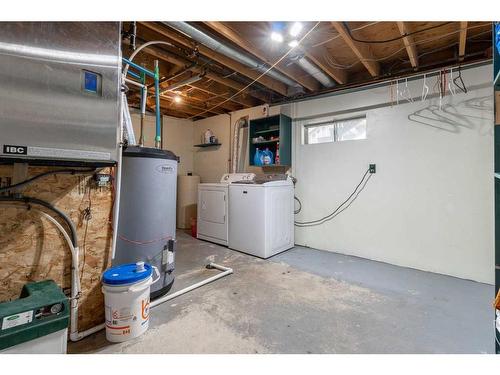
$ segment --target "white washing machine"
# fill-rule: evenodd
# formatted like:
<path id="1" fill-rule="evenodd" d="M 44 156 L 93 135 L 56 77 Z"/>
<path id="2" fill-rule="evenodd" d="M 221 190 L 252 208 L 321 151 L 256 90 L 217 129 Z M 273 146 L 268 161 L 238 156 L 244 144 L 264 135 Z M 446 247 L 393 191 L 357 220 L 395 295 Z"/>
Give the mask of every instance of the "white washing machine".
<path id="1" fill-rule="evenodd" d="M 198 185 L 197 227 L 197 238 L 228 246 L 228 211 L 229 201 L 228 186 L 235 181 L 244 181 L 249 182 L 253 180 L 256 175 L 252 173 L 234 173 L 223 175 L 219 183 L 203 183 Z"/>
<path id="2" fill-rule="evenodd" d="M 288 176 L 279 177 L 271 175 L 260 179 L 255 179 L 253 183 L 232 183 L 229 187 L 229 215 L 230 219 L 228 244 L 229 248 L 263 258 L 268 258 L 276 254 L 294 247 L 294 188 L 292 180 Z"/>

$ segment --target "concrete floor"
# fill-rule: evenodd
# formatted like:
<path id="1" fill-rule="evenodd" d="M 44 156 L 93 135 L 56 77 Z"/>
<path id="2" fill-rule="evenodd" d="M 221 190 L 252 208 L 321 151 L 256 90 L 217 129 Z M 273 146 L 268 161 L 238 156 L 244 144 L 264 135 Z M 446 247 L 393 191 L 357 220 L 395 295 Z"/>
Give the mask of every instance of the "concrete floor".
<path id="1" fill-rule="evenodd" d="M 494 353 L 494 319 L 491 304 L 494 294 L 494 286 L 313 249 L 297 247 L 267 260 L 262 260 L 206 242 L 197 240 L 179 231 L 176 276 L 173 292 L 218 272 L 204 269 L 204 265 L 212 261 L 234 268 L 235 273 L 152 309 L 150 328 L 143 336 L 125 343 L 111 344 L 106 341 L 103 331 L 76 343 L 70 344 L 69 351 L 73 353 Z"/>

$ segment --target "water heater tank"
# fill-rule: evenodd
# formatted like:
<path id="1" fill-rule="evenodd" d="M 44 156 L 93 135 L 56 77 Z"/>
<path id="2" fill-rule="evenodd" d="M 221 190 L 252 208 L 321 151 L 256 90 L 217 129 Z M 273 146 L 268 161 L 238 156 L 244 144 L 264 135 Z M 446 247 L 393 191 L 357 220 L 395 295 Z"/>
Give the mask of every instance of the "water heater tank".
<path id="1" fill-rule="evenodd" d="M 164 150 L 134 146 L 129 146 L 123 152 L 121 191 L 116 253 L 112 265 L 117 265 L 142 261 L 157 267 L 160 273 L 160 280 L 153 284 L 151 288 L 151 297 L 154 298 L 166 293 L 172 286 L 174 279 L 175 238 L 176 220 L 177 166 L 179 160 L 172 152 Z"/>

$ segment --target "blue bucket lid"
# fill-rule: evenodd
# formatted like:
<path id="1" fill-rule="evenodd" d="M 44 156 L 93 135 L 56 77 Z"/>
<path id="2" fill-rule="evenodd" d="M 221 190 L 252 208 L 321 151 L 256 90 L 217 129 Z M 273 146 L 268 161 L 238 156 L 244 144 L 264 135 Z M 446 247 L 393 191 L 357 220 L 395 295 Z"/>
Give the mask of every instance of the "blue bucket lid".
<path id="1" fill-rule="evenodd" d="M 150 265 L 143 262 L 139 262 L 135 263 L 125 264 L 110 268 L 105 271 L 103 275 L 103 283 L 110 285 L 122 285 L 131 284 L 146 279 L 152 275 L 152 268 Z"/>

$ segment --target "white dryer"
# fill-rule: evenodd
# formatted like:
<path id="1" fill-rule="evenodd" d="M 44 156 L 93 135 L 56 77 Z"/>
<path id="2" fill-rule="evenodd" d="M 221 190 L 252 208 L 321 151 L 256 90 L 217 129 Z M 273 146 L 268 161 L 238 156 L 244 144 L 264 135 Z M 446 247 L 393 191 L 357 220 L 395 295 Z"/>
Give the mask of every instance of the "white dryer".
<path id="1" fill-rule="evenodd" d="M 294 188 L 292 180 L 288 176 L 278 177 L 272 175 L 261 179 L 256 178 L 252 183 L 234 183 L 229 186 L 229 215 L 230 219 L 229 228 L 229 248 L 263 258 L 268 258 L 276 254 L 294 247 Z"/>
<path id="2" fill-rule="evenodd" d="M 197 238 L 228 246 L 228 209 L 229 203 L 228 190 L 228 186 L 235 181 L 252 181 L 256 175 L 252 173 L 234 173 L 223 175 L 219 183 L 203 183 L 198 185 L 197 227 Z"/>

